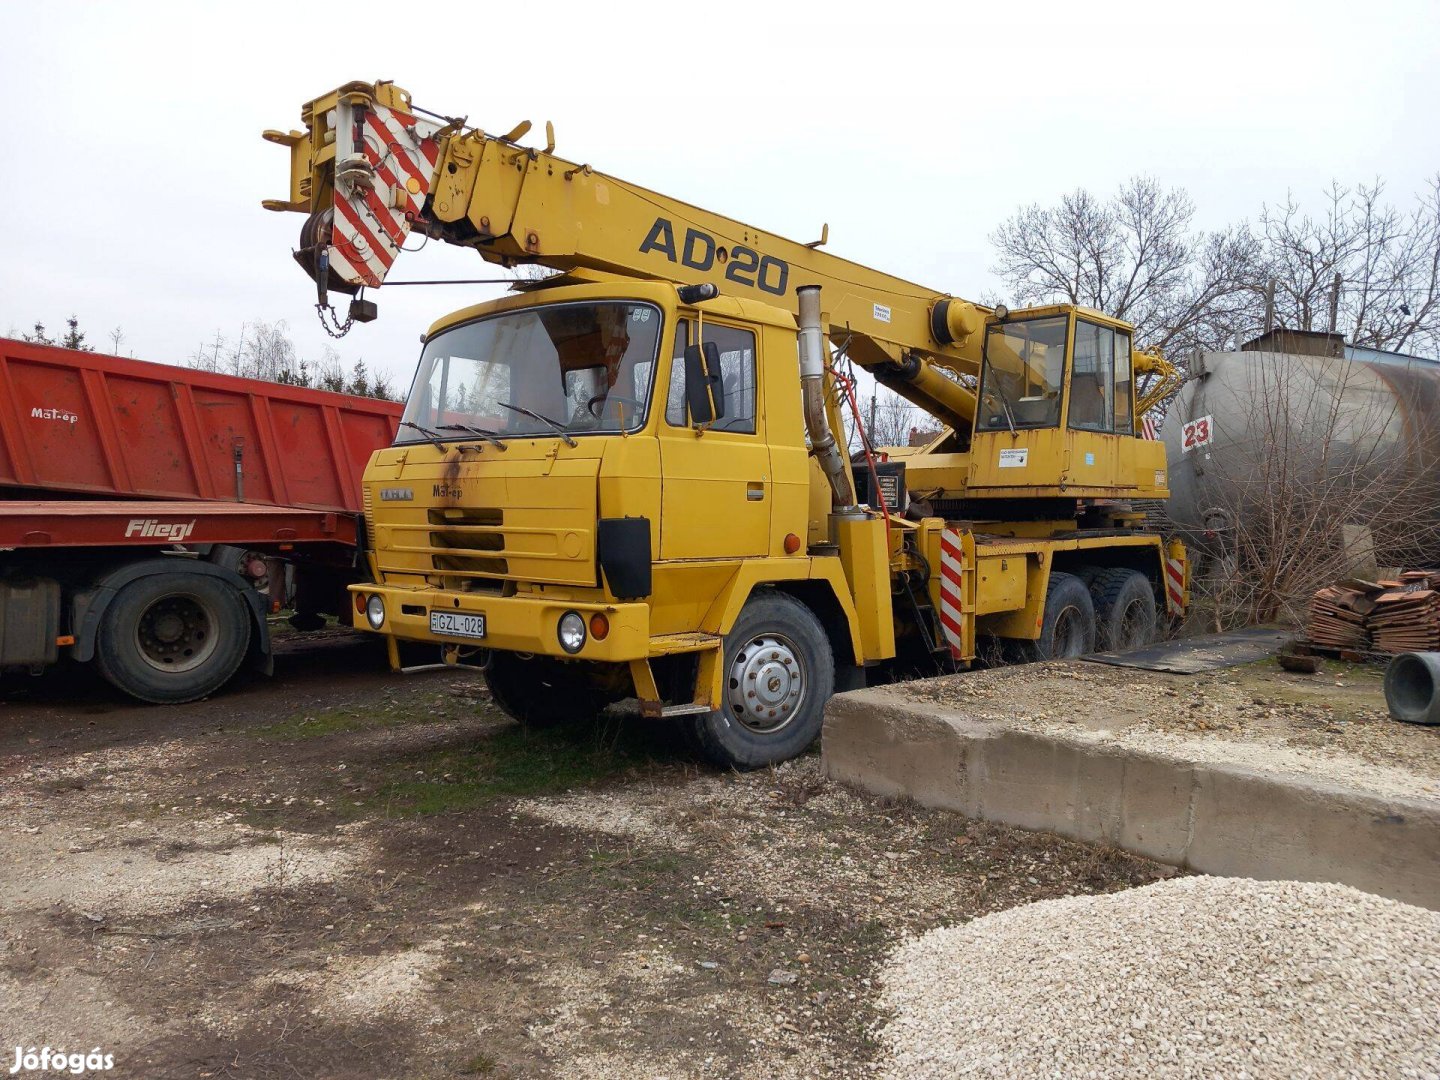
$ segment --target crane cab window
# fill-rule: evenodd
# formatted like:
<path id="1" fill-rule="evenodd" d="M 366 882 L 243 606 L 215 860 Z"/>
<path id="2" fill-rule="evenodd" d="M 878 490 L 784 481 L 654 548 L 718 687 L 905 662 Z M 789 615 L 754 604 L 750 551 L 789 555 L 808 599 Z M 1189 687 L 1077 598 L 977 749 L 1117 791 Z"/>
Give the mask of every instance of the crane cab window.
<path id="1" fill-rule="evenodd" d="M 1071 429 L 1108 433 L 1132 434 L 1133 430 L 1131 399 L 1132 387 L 1129 334 L 1079 318 L 1076 325 L 1073 368 L 1071 376 L 1069 423 Z"/>
<path id="2" fill-rule="evenodd" d="M 1117 329 L 1114 333 L 1115 382 L 1116 389 L 1115 402 L 1114 430 L 1117 434 L 1134 435 L 1133 392 L 1133 372 L 1131 356 L 1131 338 L 1129 333 Z"/>
<path id="3" fill-rule="evenodd" d="M 1059 427 L 1068 318 L 1062 315 L 1011 321 L 990 326 L 987 332 L 976 428 L 981 431 L 995 431 Z"/>
<path id="4" fill-rule="evenodd" d="M 706 321 L 698 330 L 702 340 L 714 342 L 719 349 L 724 397 L 723 415 L 709 426 L 707 430 L 754 434 L 757 394 L 755 336 L 753 332 Z M 681 427 L 689 424 L 684 391 L 684 351 L 697 333 L 697 321 L 686 319 L 677 324 L 666 413 L 666 421 L 673 426 Z"/>

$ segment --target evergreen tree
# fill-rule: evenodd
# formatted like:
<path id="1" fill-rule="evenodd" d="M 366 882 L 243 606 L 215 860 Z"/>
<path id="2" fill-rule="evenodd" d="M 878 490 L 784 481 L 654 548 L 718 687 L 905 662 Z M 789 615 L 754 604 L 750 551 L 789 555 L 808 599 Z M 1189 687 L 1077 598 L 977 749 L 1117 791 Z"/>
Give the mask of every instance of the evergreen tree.
<path id="1" fill-rule="evenodd" d="M 46 334 L 46 329 L 43 323 L 37 321 L 34 325 L 32 334 L 22 334 L 23 340 L 32 343 L 47 345 L 53 345 L 56 343 Z"/>
<path id="2" fill-rule="evenodd" d="M 61 346 L 68 349 L 80 351 L 95 351 L 93 346 L 87 345 L 85 333 L 79 329 L 77 316 L 73 314 L 66 319 L 67 329 L 60 342 Z"/>

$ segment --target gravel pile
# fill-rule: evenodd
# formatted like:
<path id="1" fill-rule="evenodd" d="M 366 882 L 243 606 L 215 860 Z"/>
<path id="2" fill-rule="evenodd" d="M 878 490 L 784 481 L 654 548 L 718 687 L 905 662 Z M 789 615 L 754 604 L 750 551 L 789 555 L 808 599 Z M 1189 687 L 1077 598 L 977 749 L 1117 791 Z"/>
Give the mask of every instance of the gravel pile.
<path id="1" fill-rule="evenodd" d="M 1209 1077 L 1250 1078 L 1337 1077 L 1440 1077 L 1440 914 L 1336 885 L 1188 876 L 1121 893 L 1038 902 L 928 933 L 897 948 L 883 974 L 882 1003 L 892 1018 L 879 1034 L 886 1053 L 882 1073 L 897 1080 L 957 1077 Z"/>

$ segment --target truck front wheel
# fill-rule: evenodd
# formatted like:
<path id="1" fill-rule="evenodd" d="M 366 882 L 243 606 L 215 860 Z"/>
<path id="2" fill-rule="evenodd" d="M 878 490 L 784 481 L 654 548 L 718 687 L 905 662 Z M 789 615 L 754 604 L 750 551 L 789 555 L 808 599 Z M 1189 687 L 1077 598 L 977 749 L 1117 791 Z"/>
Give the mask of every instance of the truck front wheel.
<path id="1" fill-rule="evenodd" d="M 106 607 L 98 628 L 94 658 L 103 677 L 117 688 L 142 701 L 159 704 L 185 703 L 207 696 L 229 681 L 243 661 L 250 643 L 251 621 L 245 599 L 227 582 L 207 575 L 181 572 L 144 576 L 124 585 Z"/>
<path id="2" fill-rule="evenodd" d="M 744 770 L 775 764 L 799 755 L 820 735 L 825 707 L 834 687 L 834 655 L 823 627 L 808 608 L 787 594 L 766 590 L 750 597 L 724 644 L 724 702 L 717 710 L 692 718 L 693 732 L 704 755 L 717 764 Z"/>
<path id="3" fill-rule="evenodd" d="M 620 697 L 578 666 L 546 657 L 523 658 L 513 653 L 494 652 L 485 671 L 485 680 L 495 704 L 514 720 L 529 728 L 551 727 L 573 720 L 592 719 Z"/>

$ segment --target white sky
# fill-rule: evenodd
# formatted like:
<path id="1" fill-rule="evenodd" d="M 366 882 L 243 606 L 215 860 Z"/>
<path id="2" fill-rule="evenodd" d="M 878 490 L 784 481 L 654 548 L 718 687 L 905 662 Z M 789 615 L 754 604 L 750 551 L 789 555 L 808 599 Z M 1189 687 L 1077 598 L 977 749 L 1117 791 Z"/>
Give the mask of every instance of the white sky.
<path id="1" fill-rule="evenodd" d="M 286 321 L 302 355 L 318 356 L 327 340 L 314 321 L 314 287 L 290 257 L 303 217 L 262 211 L 259 200 L 287 193 L 287 154 L 259 139 L 262 128 L 296 128 L 302 103 L 350 79 L 394 78 L 421 105 L 499 132 L 528 117 L 543 140 L 544 120 L 555 122 L 560 155 L 778 233 L 809 241 L 829 221 L 831 251 L 973 299 L 996 286 L 987 234 L 1023 202 L 1053 200 L 1079 185 L 1105 194 L 1139 171 L 1190 190 L 1206 227 L 1249 216 L 1290 189 L 1312 203 L 1333 177 L 1349 182 L 1383 176 L 1402 203 L 1440 166 L 1440 0 L 1143 3 L 819 4 L 720 2 L 329 3 L 76 3 L 0 0 L 0 335 L 76 313 L 96 345 L 122 326 L 124 354 L 180 362 L 217 329 L 233 337 L 245 320 Z M 379 290 L 380 320 L 352 332 L 338 347 L 408 384 L 421 330 L 439 314 L 495 293 L 479 287 Z M 396 278 L 491 277 L 494 269 L 470 252 L 432 244 L 397 267 Z"/>

